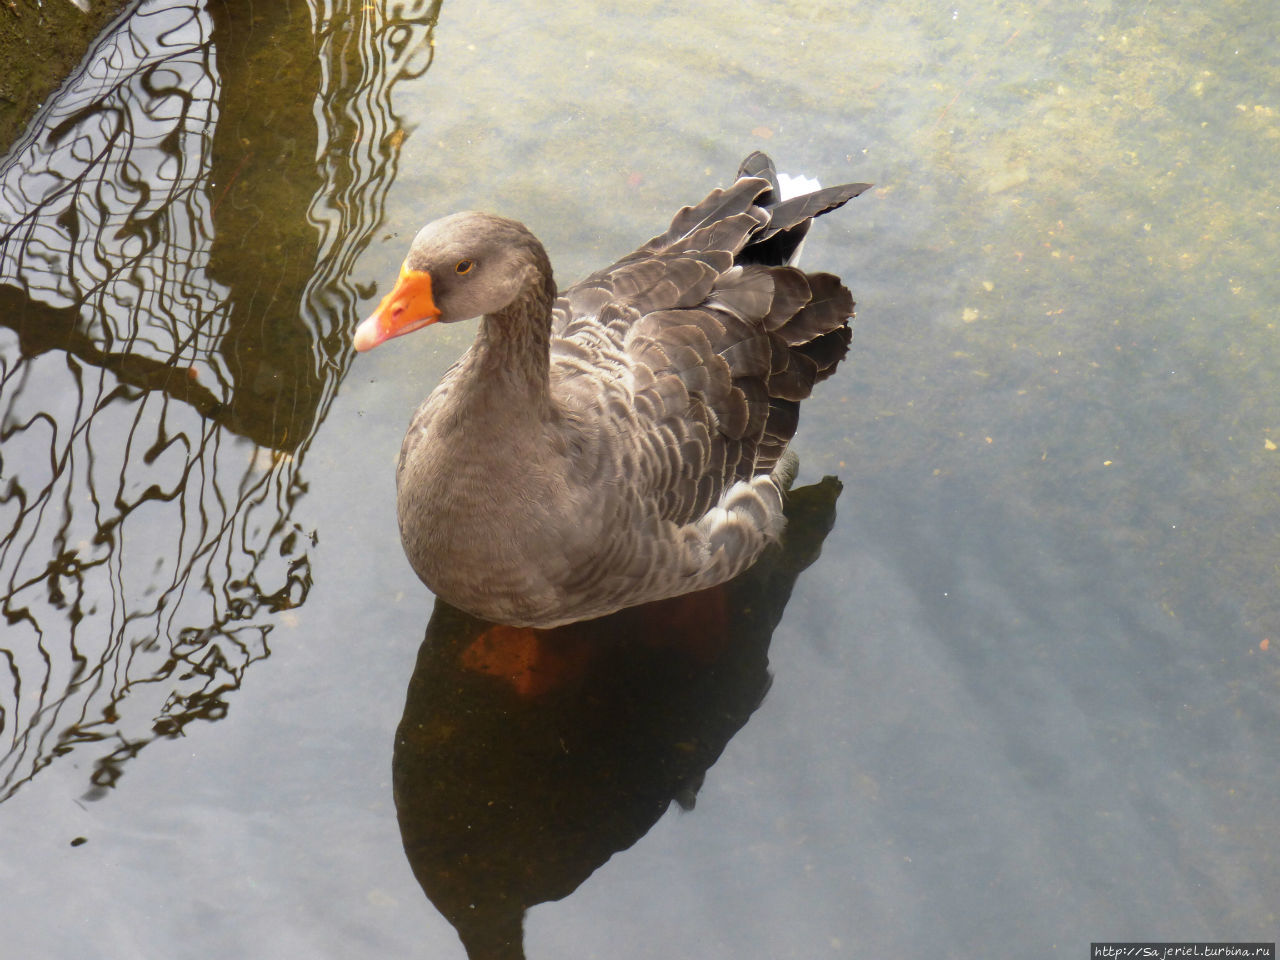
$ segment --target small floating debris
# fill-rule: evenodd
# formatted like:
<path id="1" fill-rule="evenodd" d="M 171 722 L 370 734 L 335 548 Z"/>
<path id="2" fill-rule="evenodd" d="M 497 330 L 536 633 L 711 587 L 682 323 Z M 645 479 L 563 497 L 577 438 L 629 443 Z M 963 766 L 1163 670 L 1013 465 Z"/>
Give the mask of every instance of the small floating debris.
<path id="1" fill-rule="evenodd" d="M 1030 180 L 1030 169 L 1024 164 L 1008 169 L 995 174 L 988 179 L 985 185 L 986 191 L 990 194 L 997 194 L 1021 185 Z"/>

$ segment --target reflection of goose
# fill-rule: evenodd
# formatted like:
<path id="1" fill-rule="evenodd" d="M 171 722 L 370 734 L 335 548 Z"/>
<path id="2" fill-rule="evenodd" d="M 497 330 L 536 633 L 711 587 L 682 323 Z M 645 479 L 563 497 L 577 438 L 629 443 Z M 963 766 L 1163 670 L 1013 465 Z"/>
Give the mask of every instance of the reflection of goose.
<path id="1" fill-rule="evenodd" d="M 760 562 L 729 584 L 548 631 L 498 630 L 438 602 L 411 681 L 392 759 L 395 801 L 407 857 L 428 898 L 456 928 L 472 960 L 523 957 L 523 914 L 529 906 L 567 896 L 615 852 L 629 847 L 647 832 L 673 801 L 691 808 L 706 772 L 761 701 L 769 686 L 768 647 L 798 574 L 815 559 L 833 522 L 840 483 L 831 479 L 792 492 L 786 506 L 788 526 L 779 547 L 766 551 Z"/>
<path id="2" fill-rule="evenodd" d="M 359 351 L 426 325 L 484 316 L 474 343 L 419 409 L 405 438 L 398 474 L 399 520 L 405 550 L 419 576 L 438 596 L 472 613 L 507 624 L 553 626 L 721 583 L 746 568 L 782 529 L 782 489 L 792 468 L 783 453 L 796 427 L 798 405 L 847 353 L 853 299 L 837 278 L 789 267 L 813 219 L 866 190 L 866 184 L 836 186 L 782 201 L 772 161 L 758 152 L 745 160 L 733 185 L 678 213 L 666 233 L 557 296 L 545 249 L 521 224 L 481 213 L 456 214 L 422 228 L 411 246 L 396 286 L 354 336 Z"/>

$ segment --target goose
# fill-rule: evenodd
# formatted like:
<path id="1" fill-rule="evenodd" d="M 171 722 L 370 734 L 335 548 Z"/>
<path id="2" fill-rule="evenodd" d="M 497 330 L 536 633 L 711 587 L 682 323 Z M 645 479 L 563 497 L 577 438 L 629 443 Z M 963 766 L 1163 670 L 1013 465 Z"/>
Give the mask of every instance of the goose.
<path id="1" fill-rule="evenodd" d="M 786 448 L 797 427 L 800 402 L 845 358 L 851 340 L 852 294 L 834 274 L 802 272 L 793 264 L 814 217 L 840 207 L 871 184 L 844 184 L 783 200 L 775 165 L 758 151 L 745 158 L 733 183 L 678 211 L 667 229 L 622 259 L 558 291 L 546 249 L 522 223 L 475 210 L 452 214 L 422 227 L 413 240 L 392 290 L 354 332 L 353 347 L 361 352 L 429 325 L 480 318 L 474 341 L 417 409 L 405 435 L 396 472 L 398 524 L 404 552 L 417 575 L 437 597 L 479 618 L 516 627 L 547 628 L 606 615 L 618 609 L 712 587 L 744 571 L 783 530 L 783 498 L 796 472 L 796 459 Z"/>

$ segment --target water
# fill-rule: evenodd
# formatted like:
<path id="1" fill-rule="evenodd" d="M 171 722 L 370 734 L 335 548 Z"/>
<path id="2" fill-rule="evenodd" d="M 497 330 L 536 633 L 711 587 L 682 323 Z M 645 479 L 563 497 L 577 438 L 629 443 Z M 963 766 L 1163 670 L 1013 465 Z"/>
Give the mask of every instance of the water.
<path id="1" fill-rule="evenodd" d="M 1265 9 L 1233 4 L 1204 11 L 1151 3 L 856 7 L 828 4 L 363 6 L 131 4 L 30 122 L 0 166 L 0 585 L 4 649 L 0 923 L 13 956 L 461 957 L 471 902 L 424 899 L 397 825 L 392 762 L 404 817 L 448 844 L 448 823 L 486 824 L 502 863 L 470 888 L 491 930 L 540 897 L 525 919 L 526 955 L 780 957 L 1025 953 L 1083 956 L 1091 939 L 1274 939 L 1280 890 L 1276 720 L 1278 466 L 1274 150 L 1280 131 L 1280 72 Z M 467 342 L 468 329 L 433 329 L 353 360 L 349 332 L 387 286 L 416 227 L 451 210 L 483 206 L 523 220 L 546 242 L 563 283 L 634 247 L 760 147 L 788 171 L 878 186 L 814 227 L 805 265 L 844 275 L 860 304 L 852 359 L 806 406 L 797 443 L 804 483 L 839 475 L 834 526 L 797 524 L 792 559 L 748 587 L 760 603 L 698 606 L 685 654 L 636 643 L 602 664 L 586 640 L 566 649 L 572 690 L 539 712 L 484 674 L 451 674 L 475 627 L 440 615 L 401 557 L 393 520 L 393 463 L 408 413 Z M 495 818 L 481 795 L 486 785 L 512 814 Z"/>

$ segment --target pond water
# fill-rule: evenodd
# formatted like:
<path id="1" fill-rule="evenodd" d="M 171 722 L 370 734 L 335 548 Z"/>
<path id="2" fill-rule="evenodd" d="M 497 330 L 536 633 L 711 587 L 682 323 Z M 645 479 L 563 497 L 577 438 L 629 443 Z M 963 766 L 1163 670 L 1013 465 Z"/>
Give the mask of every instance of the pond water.
<path id="1" fill-rule="evenodd" d="M 1085 957 L 1091 940 L 1275 940 L 1280 886 L 1280 338 L 1277 334 L 1280 68 L 1268 6 L 1231 2 L 1200 9 L 1157 2 L 959 4 L 387 2 L 149 3 L 125 3 L 0 159 L 0 833 L 0 928 L 12 957 L 460 957 L 512 956 L 769 958 L 1032 955 Z M 783 171 L 877 186 L 814 226 L 804 264 L 843 275 L 859 303 L 851 358 L 806 404 L 796 443 L 803 486 L 785 548 L 716 599 L 630 614 L 540 653 L 572 682 L 551 692 L 510 683 L 475 644 L 478 624 L 434 603 L 402 558 L 395 526 L 393 467 L 408 414 L 468 342 L 468 325 L 433 329 L 354 358 L 350 332 L 390 284 L 413 232 L 436 215 L 480 206 L 523 220 L 544 240 L 564 284 L 629 251 L 732 173 L 752 149 L 768 150 Z"/>

